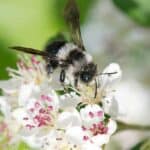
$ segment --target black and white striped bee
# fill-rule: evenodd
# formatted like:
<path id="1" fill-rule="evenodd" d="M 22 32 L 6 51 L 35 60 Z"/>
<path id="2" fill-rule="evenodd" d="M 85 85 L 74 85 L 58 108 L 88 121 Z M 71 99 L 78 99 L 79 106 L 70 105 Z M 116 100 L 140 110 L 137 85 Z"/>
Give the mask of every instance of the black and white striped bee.
<path id="1" fill-rule="evenodd" d="M 64 83 L 66 76 L 66 72 L 70 72 L 73 78 L 75 87 L 79 86 L 78 85 L 78 81 L 80 81 L 85 84 L 88 85 L 91 81 L 95 81 L 95 98 L 97 94 L 97 85 L 96 76 L 98 75 L 97 70 L 97 65 L 94 63 L 91 55 L 87 53 L 83 44 L 83 40 L 82 40 L 80 28 L 79 13 L 75 0 L 68 0 L 68 2 L 64 10 L 64 17 L 66 22 L 70 28 L 72 41 L 70 42 L 66 40 L 65 39 L 62 35 L 60 36 L 55 37 L 51 42 L 46 45 L 43 51 L 31 48 L 19 46 L 14 46 L 9 48 L 19 51 L 20 51 L 31 54 L 39 55 L 43 57 L 46 62 L 46 69 L 48 74 L 49 74 L 53 73 L 56 68 L 61 68 L 60 77 L 60 83 Z M 108 75 L 114 74 L 112 73 L 108 73 Z"/>
<path id="2" fill-rule="evenodd" d="M 48 74 L 53 73 L 53 71 L 58 67 L 62 68 L 61 69 L 60 78 L 60 82 L 65 82 L 66 72 L 69 70 L 74 77 L 74 83 L 76 87 L 79 79 L 82 82 L 87 84 L 92 81 L 95 77 L 97 73 L 97 65 L 93 62 L 92 57 L 92 56 L 88 54 L 85 50 L 82 39 L 80 30 L 79 13 L 75 0 L 68 0 L 68 2 L 65 8 L 64 15 L 66 22 L 69 26 L 71 31 L 71 35 L 72 41 L 70 42 L 66 41 L 63 37 L 64 36 L 60 36 L 54 40 L 53 41 L 53 42 L 47 44 L 43 51 L 38 50 L 30 48 L 19 46 L 14 46 L 9 48 L 11 48 L 20 51 L 32 54 L 39 55 L 43 56 L 43 57 L 46 62 L 46 69 Z"/>

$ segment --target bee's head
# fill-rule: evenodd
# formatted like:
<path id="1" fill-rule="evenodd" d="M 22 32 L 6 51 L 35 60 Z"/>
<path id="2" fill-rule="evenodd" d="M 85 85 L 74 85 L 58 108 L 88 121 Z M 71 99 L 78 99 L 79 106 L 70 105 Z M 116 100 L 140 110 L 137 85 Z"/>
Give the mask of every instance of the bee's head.
<path id="1" fill-rule="evenodd" d="M 88 64 L 83 66 L 80 73 L 80 79 L 82 82 L 87 83 L 91 82 L 96 75 L 97 73 L 97 65 L 94 64 L 94 63 L 90 63 Z"/>

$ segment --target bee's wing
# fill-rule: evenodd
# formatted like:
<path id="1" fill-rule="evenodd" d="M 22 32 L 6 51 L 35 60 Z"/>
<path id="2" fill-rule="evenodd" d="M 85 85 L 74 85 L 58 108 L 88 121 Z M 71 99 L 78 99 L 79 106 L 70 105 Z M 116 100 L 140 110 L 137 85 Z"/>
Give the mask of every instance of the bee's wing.
<path id="1" fill-rule="evenodd" d="M 26 47 L 18 46 L 14 46 L 12 47 L 8 47 L 10 48 L 14 50 L 15 50 L 27 53 L 32 54 L 43 56 L 48 56 L 48 53 L 44 51 L 42 51 L 35 49 Z"/>
<path id="2" fill-rule="evenodd" d="M 80 22 L 79 17 L 80 17 L 78 8 L 76 3 L 75 0 L 68 0 L 68 4 L 67 2 L 65 9 L 64 10 L 64 17 L 66 22 L 69 26 L 71 31 L 71 35 L 73 42 L 79 46 L 82 50 L 85 50 L 83 43 L 83 41 L 81 35 L 80 26 Z"/>

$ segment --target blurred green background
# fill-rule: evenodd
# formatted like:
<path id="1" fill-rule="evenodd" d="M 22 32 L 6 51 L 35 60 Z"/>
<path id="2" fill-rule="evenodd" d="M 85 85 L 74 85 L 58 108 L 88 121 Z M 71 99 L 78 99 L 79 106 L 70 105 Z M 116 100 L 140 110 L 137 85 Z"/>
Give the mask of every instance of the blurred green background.
<path id="1" fill-rule="evenodd" d="M 150 102 L 150 58 L 150 0 L 88 0 L 77 0 L 80 9 L 81 19 L 81 29 L 84 43 L 89 53 L 91 53 L 99 65 L 100 70 L 110 62 L 117 62 L 120 64 L 123 71 L 123 78 L 119 88 L 120 95 L 118 97 L 121 108 L 127 106 L 127 116 L 121 118 L 128 122 L 142 124 L 150 124 L 150 118 L 149 116 L 150 112 L 149 108 Z M 49 38 L 59 32 L 68 32 L 64 22 L 62 13 L 66 0 L 0 0 L 0 80 L 9 79 L 6 70 L 7 66 L 15 68 L 17 59 L 17 53 L 8 49 L 9 46 L 15 45 L 19 45 L 41 49 L 42 49 Z M 134 133 L 128 132 L 116 136 L 112 141 L 111 150 L 113 149 L 112 147 L 117 150 L 128 149 L 150 135 L 149 133 Z M 134 140 L 123 142 L 129 136 L 136 137 L 134 142 Z M 118 140 L 125 144 L 118 143 Z"/>
<path id="2" fill-rule="evenodd" d="M 86 47 L 90 49 L 89 51 L 95 52 L 99 53 L 98 57 L 102 57 L 102 59 L 107 59 L 101 54 L 100 56 L 100 51 L 104 53 L 113 53 L 113 55 L 130 55 L 128 59 L 132 59 L 129 63 L 136 66 L 134 67 L 141 67 L 147 65 L 148 56 L 149 52 L 149 38 L 150 14 L 150 2 L 147 0 L 128 0 L 124 1 L 120 0 L 89 0 L 87 4 L 87 0 L 77 0 L 80 10 L 81 17 L 82 31 Z M 21 0 L 0 0 L 0 62 L 0 79 L 7 79 L 7 74 L 5 70 L 7 66 L 15 67 L 16 58 L 16 54 L 8 49 L 8 46 L 15 45 L 21 45 L 42 49 L 47 40 L 53 35 L 60 31 L 65 32 L 67 31 L 64 23 L 62 14 L 63 10 L 66 0 Z M 92 41 L 93 37 L 98 39 Z M 148 70 L 142 70 L 145 72 Z M 101 44 L 99 48 L 99 43 Z M 111 36 L 113 37 L 111 40 Z M 103 63 L 103 61 L 99 63 Z"/>
<path id="3" fill-rule="evenodd" d="M 63 9 L 66 2 L 66 0 L 31 0 L 33 1 L 27 0 L 12 0 L 14 1 L 8 0 L 0 0 L 0 52 L 1 50 L 0 57 L 0 62 L 1 60 L 0 67 L 0 79 L 5 79 L 8 77 L 6 71 L 6 67 L 9 66 L 14 67 L 16 62 L 16 54 L 15 54 L 8 49 L 9 46 L 14 45 L 22 45 L 39 49 L 42 49 L 47 40 L 53 35 L 57 33 L 58 32 L 65 32 L 65 24 L 63 18 Z M 84 1 L 79 2 L 79 6 L 82 11 L 81 12 L 81 21 L 83 22 L 87 14 L 87 12 L 90 8 L 90 7 L 95 0 L 91 1 L 87 3 L 83 0 Z"/>

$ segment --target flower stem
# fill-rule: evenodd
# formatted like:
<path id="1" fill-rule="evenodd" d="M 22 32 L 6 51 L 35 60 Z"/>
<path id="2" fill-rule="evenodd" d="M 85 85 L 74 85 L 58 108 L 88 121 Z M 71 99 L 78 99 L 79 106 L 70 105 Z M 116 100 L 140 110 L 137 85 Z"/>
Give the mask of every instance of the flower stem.
<path id="1" fill-rule="evenodd" d="M 116 132 L 117 133 L 121 131 L 128 130 L 134 130 L 147 131 L 149 130 L 150 132 L 150 127 L 148 124 L 147 126 L 134 124 L 130 124 L 119 121 L 117 121 L 118 128 Z"/>
<path id="2" fill-rule="evenodd" d="M 103 145 L 102 148 L 102 150 L 105 150 L 105 145 Z"/>

